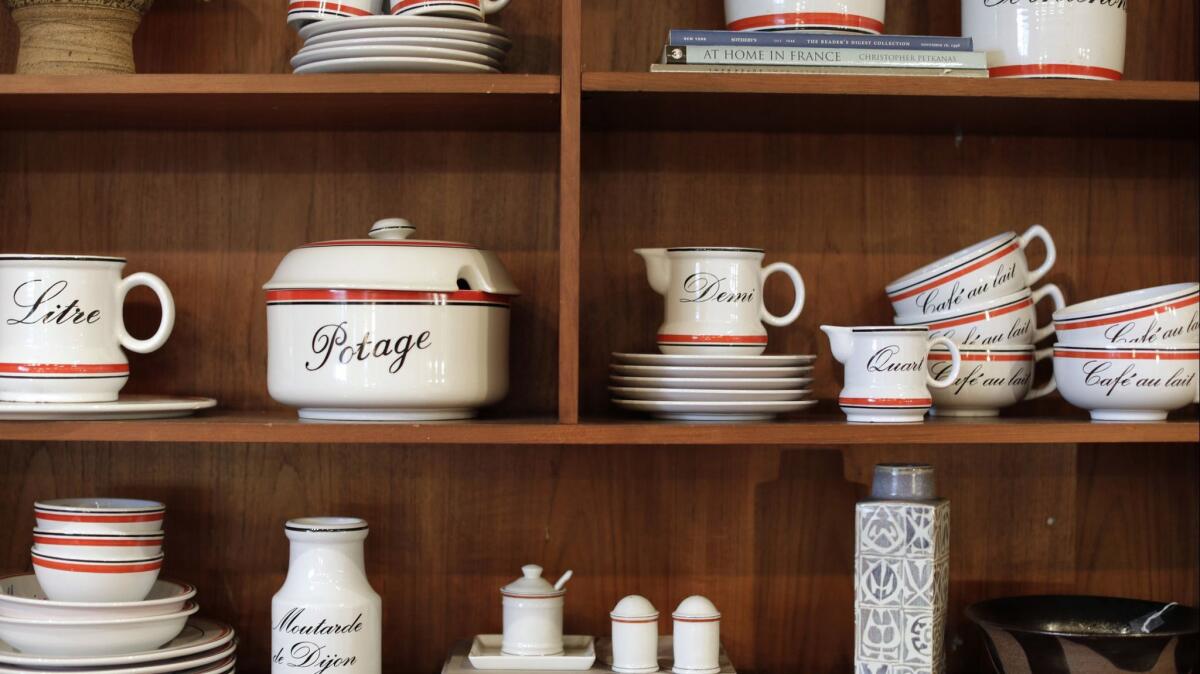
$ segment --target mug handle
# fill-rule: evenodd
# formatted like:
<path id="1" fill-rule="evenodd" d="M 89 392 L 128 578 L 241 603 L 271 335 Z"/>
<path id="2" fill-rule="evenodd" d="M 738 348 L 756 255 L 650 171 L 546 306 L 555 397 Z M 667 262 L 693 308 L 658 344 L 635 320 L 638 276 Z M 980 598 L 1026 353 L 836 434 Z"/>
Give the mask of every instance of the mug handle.
<path id="1" fill-rule="evenodd" d="M 928 341 L 927 346 L 927 354 L 935 345 L 942 344 L 950 351 L 952 364 L 951 371 L 942 380 L 935 380 L 928 372 L 928 367 L 925 375 L 928 387 L 939 389 L 948 387 L 954 383 L 960 373 L 961 365 L 961 355 L 958 345 L 946 337 L 939 336 Z"/>
<path id="2" fill-rule="evenodd" d="M 117 287 L 117 304 L 121 306 L 130 290 L 139 286 L 146 286 L 156 294 L 161 304 L 161 320 L 157 331 L 150 339 L 140 340 L 132 337 L 126 329 L 123 319 L 119 311 L 116 322 L 118 339 L 125 349 L 138 353 L 147 353 L 157 350 L 166 342 L 173 330 L 175 319 L 175 307 L 172 294 L 166 284 L 157 276 L 144 272 L 137 272 L 123 279 Z"/>
<path id="3" fill-rule="evenodd" d="M 511 0 L 481 0 L 480 5 L 482 10 L 485 15 L 491 14 L 499 11 L 505 7 L 509 2 Z"/>
<path id="4" fill-rule="evenodd" d="M 1027 285 L 1032 286 L 1050 271 L 1056 261 L 1056 247 L 1051 236 L 1047 230 L 1039 224 L 1035 224 L 1020 236 L 1020 248 L 1023 252 L 1035 237 L 1041 240 L 1045 247 L 1045 259 L 1041 266 L 1029 273 Z"/>
<path id="5" fill-rule="evenodd" d="M 1033 291 L 1032 296 L 1032 300 L 1035 306 L 1043 299 L 1047 296 L 1051 297 L 1055 311 L 1060 310 L 1065 306 L 1065 298 L 1058 286 L 1052 283 L 1049 283 Z M 1035 330 L 1034 337 L 1034 344 L 1038 343 L 1055 332 L 1053 317 L 1047 325 Z"/>
<path id="6" fill-rule="evenodd" d="M 1024 398 L 1024 400 L 1032 400 L 1043 397 L 1057 390 L 1057 383 L 1052 373 L 1047 383 L 1040 387 L 1035 388 L 1029 391 Z M 1053 346 L 1047 348 L 1035 351 L 1034 363 L 1040 362 L 1053 354 Z"/>
<path id="7" fill-rule="evenodd" d="M 760 316 L 763 321 L 772 326 L 781 327 L 793 323 L 800 315 L 805 302 L 805 286 L 802 278 L 796 267 L 784 262 L 776 262 L 765 267 L 760 274 L 760 284 L 764 287 L 769 276 L 777 272 L 783 272 L 790 278 L 793 283 L 795 291 L 795 301 L 791 310 L 784 317 L 778 317 L 770 313 L 767 309 L 764 302 L 760 307 Z"/>

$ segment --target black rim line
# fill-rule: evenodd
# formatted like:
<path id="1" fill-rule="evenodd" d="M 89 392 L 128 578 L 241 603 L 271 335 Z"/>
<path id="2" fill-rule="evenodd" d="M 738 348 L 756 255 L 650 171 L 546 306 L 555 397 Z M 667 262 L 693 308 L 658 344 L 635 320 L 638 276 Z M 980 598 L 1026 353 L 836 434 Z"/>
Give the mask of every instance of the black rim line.
<path id="1" fill-rule="evenodd" d="M 733 247 L 672 247 L 665 249 L 669 252 L 733 252 L 756 253 L 765 253 L 765 249 Z"/>
<path id="2" fill-rule="evenodd" d="M 108 262 L 127 263 L 127 259 L 118 257 L 93 256 L 51 255 L 0 255 L 0 261 L 77 261 Z"/>

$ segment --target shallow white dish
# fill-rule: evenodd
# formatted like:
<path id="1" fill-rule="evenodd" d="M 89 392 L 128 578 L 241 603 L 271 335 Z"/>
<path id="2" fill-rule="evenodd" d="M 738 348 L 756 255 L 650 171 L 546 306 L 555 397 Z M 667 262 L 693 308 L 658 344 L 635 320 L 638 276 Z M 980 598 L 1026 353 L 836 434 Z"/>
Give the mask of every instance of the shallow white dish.
<path id="1" fill-rule="evenodd" d="M 613 403 L 622 408 L 634 411 L 650 413 L 657 418 L 687 421 L 756 421 L 770 419 L 777 415 L 802 410 L 816 405 L 818 401 L 735 402 L 708 403 L 704 402 L 679 402 L 613 399 Z"/>
<path id="2" fill-rule="evenodd" d="M 99 656 L 129 654 L 159 648 L 179 635 L 190 616 L 199 609 L 195 603 L 189 602 L 183 610 L 174 614 L 109 620 L 65 621 L 30 620 L 0 616 L 0 639 L 22 653 L 52 656 Z"/>
<path id="3" fill-rule="evenodd" d="M 795 367 L 701 367 L 679 366 L 653 366 L 614 364 L 610 366 L 614 373 L 627 376 L 673 378 L 790 378 L 801 377 L 812 372 L 813 366 Z"/>
<path id="4" fill-rule="evenodd" d="M 435 58 L 415 57 L 358 57 L 349 58 L 325 60 L 298 67 L 292 71 L 296 74 L 353 73 L 499 73 L 499 69 L 484 65 L 462 61 Z"/>
<path id="5" fill-rule="evenodd" d="M 345 45 L 331 45 L 327 47 L 299 52 L 289 61 L 294 68 L 325 60 L 371 57 L 413 57 L 452 60 L 499 68 L 500 62 L 490 57 L 464 51 L 435 47 L 413 46 Z"/>
<path id="6" fill-rule="evenodd" d="M 470 52 L 500 61 L 505 58 L 505 51 L 485 43 L 469 40 L 434 37 L 344 37 L 341 32 L 313 39 L 296 53 L 303 54 L 320 49 L 345 46 L 378 46 L 431 47 Z"/>
<path id="7" fill-rule="evenodd" d="M 472 643 L 468 656 L 471 663 L 476 669 L 485 670 L 552 671 L 585 671 L 590 669 L 595 660 L 595 639 L 591 636 L 563 635 L 564 654 L 556 656 L 520 656 L 506 655 L 501 652 L 501 635 L 477 635 Z"/>
<path id="8" fill-rule="evenodd" d="M 497 35 L 507 35 L 503 29 L 485 22 L 441 17 L 376 15 L 364 17 L 357 17 L 349 19 L 332 19 L 309 24 L 298 31 L 299 37 L 304 40 L 318 35 L 365 28 L 453 28 L 473 32 L 484 32 Z"/>
<path id="9" fill-rule="evenodd" d="M 688 389 L 620 387 L 610 386 L 609 389 L 615 397 L 628 400 L 653 400 L 673 402 L 742 402 L 787 401 L 801 400 L 812 394 L 810 389 L 743 390 L 729 389 Z"/>
<path id="10" fill-rule="evenodd" d="M 0 402 L 0 421 L 22 420 L 37 421 L 60 420 L 122 420 L 171 418 L 188 416 L 199 410 L 215 407 L 218 402 L 213 398 L 137 395 L 122 395 L 116 402 L 68 403 L 36 403 Z"/>
<path id="11" fill-rule="evenodd" d="M 196 588 L 188 584 L 162 579 L 156 581 L 146 600 L 138 602 L 110 603 L 94 602 L 55 602 L 47 600 L 34 574 L 27 573 L 0 578 L 0 616 L 5 616 L 39 620 L 74 620 L 127 618 L 170 614 L 181 611 L 186 603 L 196 595 Z"/>
<path id="12" fill-rule="evenodd" d="M 437 38 L 449 40 L 473 42 L 506 52 L 512 48 L 512 42 L 507 37 L 486 32 L 463 30 L 455 28 L 397 28 L 385 27 L 383 28 L 363 28 L 316 35 L 305 42 L 305 47 L 312 47 L 345 40 L 384 39 Z"/>
<path id="13" fill-rule="evenodd" d="M 170 660 L 213 650 L 230 642 L 234 637 L 234 630 L 229 625 L 210 619 L 192 617 L 179 635 L 161 647 L 140 652 L 121 655 L 93 656 L 63 656 L 33 655 L 16 651 L 12 646 L 0 641 L 0 663 L 43 669 L 59 670 L 71 667 L 111 667 Z"/>
<path id="14" fill-rule="evenodd" d="M 748 356 L 726 355 L 678 355 L 651 353 L 613 353 L 614 362 L 622 364 L 657 366 L 742 367 L 785 367 L 811 365 L 816 359 L 817 355 L 770 355 Z"/>
<path id="15" fill-rule="evenodd" d="M 163 674 L 186 671 L 190 674 L 199 674 L 199 672 L 223 672 L 234 663 L 237 646 L 235 641 L 231 641 L 215 649 L 200 652 L 193 655 L 156 662 L 112 668 L 107 667 L 99 668 L 24 668 L 0 666 L 0 674 L 45 674 L 49 672 L 70 672 L 74 674 Z"/>
<path id="16" fill-rule="evenodd" d="M 637 377 L 614 375 L 609 380 L 614 385 L 635 388 L 707 389 L 738 390 L 791 390 L 808 388 L 813 378 L 687 378 Z"/>

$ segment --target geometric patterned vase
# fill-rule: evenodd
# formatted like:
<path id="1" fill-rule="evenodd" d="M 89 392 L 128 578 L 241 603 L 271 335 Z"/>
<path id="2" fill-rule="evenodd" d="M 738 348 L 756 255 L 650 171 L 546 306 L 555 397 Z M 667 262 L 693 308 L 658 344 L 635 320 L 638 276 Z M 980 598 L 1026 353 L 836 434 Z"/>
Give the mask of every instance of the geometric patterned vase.
<path id="1" fill-rule="evenodd" d="M 876 466 L 871 498 L 856 505 L 855 584 L 855 674 L 942 674 L 944 670 L 944 632 L 947 607 L 949 564 L 949 502 L 935 497 L 932 466 L 908 464 L 883 464 Z"/>

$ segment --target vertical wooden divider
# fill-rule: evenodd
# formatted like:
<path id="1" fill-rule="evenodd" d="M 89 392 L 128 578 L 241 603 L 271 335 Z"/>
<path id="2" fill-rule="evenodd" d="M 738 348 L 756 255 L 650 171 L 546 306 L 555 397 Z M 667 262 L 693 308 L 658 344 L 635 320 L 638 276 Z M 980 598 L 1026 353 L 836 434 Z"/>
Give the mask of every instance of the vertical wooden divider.
<path id="1" fill-rule="evenodd" d="M 561 107 L 560 134 L 559 247 L 559 288 L 558 415 L 560 423 L 573 424 L 579 421 L 579 345 L 581 178 L 581 94 L 582 0 L 563 0 L 562 10 Z"/>

